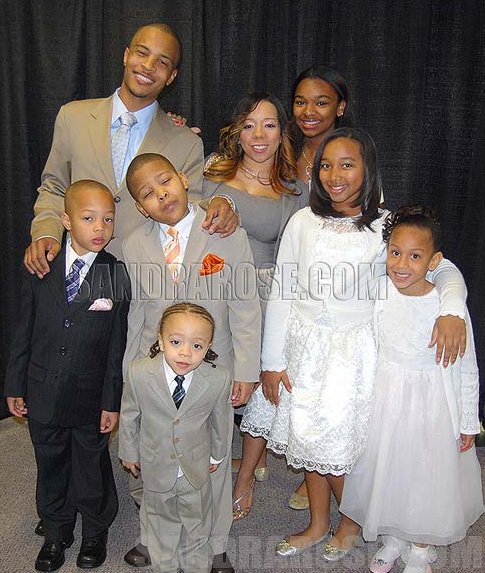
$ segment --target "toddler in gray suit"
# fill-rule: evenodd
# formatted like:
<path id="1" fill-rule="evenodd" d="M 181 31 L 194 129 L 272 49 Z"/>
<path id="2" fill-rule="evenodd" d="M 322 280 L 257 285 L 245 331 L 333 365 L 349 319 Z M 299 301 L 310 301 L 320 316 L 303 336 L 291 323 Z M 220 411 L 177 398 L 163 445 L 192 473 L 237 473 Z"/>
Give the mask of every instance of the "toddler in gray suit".
<path id="1" fill-rule="evenodd" d="M 119 454 L 123 464 L 135 477 L 142 468 L 144 480 L 143 510 L 146 517 L 148 547 L 154 572 L 176 573 L 181 567 L 185 573 L 209 573 L 213 556 L 209 545 L 212 517 L 212 496 L 210 473 L 216 471 L 228 448 L 231 377 L 228 370 L 209 361 L 214 330 L 214 320 L 206 308 L 186 302 L 169 306 L 162 315 L 157 343 L 153 345 L 150 357 L 130 363 L 123 393 L 120 420 Z"/>

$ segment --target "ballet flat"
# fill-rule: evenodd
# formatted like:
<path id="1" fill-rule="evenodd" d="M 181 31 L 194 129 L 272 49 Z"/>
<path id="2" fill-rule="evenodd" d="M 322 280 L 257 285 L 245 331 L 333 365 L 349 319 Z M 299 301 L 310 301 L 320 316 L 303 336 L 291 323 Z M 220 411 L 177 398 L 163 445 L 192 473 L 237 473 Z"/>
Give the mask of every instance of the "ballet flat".
<path id="1" fill-rule="evenodd" d="M 290 497 L 288 506 L 292 509 L 297 510 L 304 510 L 309 509 L 309 501 L 308 497 L 294 492 Z"/>
<path id="2" fill-rule="evenodd" d="M 331 562 L 335 562 L 339 561 L 344 558 L 346 554 L 350 552 L 353 547 L 346 549 L 340 549 L 333 546 L 328 543 L 324 546 L 323 552 L 323 556 L 326 560 Z"/>
<path id="3" fill-rule="evenodd" d="M 254 476 L 256 481 L 260 482 L 264 482 L 268 480 L 269 478 L 269 469 L 266 465 L 265 467 L 257 468 L 254 471 Z"/>
<path id="4" fill-rule="evenodd" d="M 267 466 L 260 468 L 256 468 L 254 471 L 254 478 L 259 482 L 266 482 L 269 478 L 269 468 Z M 231 472 L 237 474 L 239 470 L 239 466 L 237 467 L 231 462 Z M 232 462 L 241 462 L 241 459 L 233 459 Z"/>
<path id="5" fill-rule="evenodd" d="M 306 547 L 302 548 L 298 548 L 292 545 L 285 539 L 284 539 L 277 544 L 275 550 L 276 555 L 283 557 L 292 556 L 297 555 L 324 541 L 325 541 L 333 536 L 333 528 L 330 524 L 328 531 L 320 538 L 310 545 Z"/>
<path id="6" fill-rule="evenodd" d="M 369 564 L 369 570 L 373 573 L 387 573 L 391 570 L 395 563 L 395 559 L 387 561 L 385 559 L 379 558 L 376 554 L 373 558 Z"/>
<path id="7" fill-rule="evenodd" d="M 246 492 L 241 496 L 233 502 L 233 521 L 238 521 L 243 519 L 247 517 L 251 510 L 251 506 L 247 507 L 242 507 L 241 502 L 248 497 L 251 492 L 253 491 L 255 480 L 253 479 L 252 483 Z"/>

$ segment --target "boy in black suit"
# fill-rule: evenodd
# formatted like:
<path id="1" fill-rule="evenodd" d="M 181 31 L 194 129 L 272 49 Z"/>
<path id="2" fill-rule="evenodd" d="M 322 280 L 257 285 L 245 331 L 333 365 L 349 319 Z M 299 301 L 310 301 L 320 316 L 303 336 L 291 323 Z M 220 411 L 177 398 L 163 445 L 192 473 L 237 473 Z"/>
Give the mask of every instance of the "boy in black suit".
<path id="1" fill-rule="evenodd" d="M 82 515 L 82 542 L 77 561 L 78 567 L 88 569 L 101 565 L 105 561 L 107 532 L 117 513 L 118 504 L 108 447 L 109 434 L 118 421 L 122 387 L 122 359 L 126 342 L 127 316 L 130 297 L 130 284 L 124 265 L 104 250 L 113 234 L 115 208 L 111 192 L 103 184 L 83 179 L 67 188 L 62 222 L 70 234 L 61 253 L 51 264 L 52 271 L 41 282 L 35 275 L 25 274 L 17 329 L 13 338 L 6 378 L 5 392 L 10 413 L 22 417 L 28 414 L 29 430 L 34 447 L 38 471 L 36 496 L 38 513 L 45 525 L 45 541 L 35 563 L 35 569 L 51 573 L 61 567 L 65 559 L 64 550 L 72 544 L 77 512 Z"/>

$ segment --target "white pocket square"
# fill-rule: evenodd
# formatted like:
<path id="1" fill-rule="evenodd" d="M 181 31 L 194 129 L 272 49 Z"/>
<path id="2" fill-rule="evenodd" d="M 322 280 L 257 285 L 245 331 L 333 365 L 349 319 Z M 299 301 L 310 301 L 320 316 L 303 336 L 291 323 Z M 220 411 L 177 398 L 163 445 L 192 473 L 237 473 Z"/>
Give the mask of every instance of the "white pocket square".
<path id="1" fill-rule="evenodd" d="M 111 299 L 103 298 L 99 298 L 101 299 L 96 299 L 91 305 L 88 310 L 93 311 L 109 311 L 112 309 L 113 305 L 113 301 Z"/>

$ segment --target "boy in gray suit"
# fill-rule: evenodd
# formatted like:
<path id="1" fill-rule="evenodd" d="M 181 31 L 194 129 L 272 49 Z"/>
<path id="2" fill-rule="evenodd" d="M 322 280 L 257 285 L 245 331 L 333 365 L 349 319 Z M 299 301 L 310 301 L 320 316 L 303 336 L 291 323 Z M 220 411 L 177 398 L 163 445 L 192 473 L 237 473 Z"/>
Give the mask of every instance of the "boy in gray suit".
<path id="1" fill-rule="evenodd" d="M 166 308 L 161 320 L 158 338 L 149 357 L 131 363 L 128 369 L 121 407 L 119 453 L 124 465 L 135 477 L 142 466 L 144 479 L 143 512 L 146 517 L 148 547 L 154 571 L 158 573 L 176 573 L 181 567 L 185 573 L 209 573 L 212 556 L 209 542 L 213 505 L 209 472 L 215 472 L 227 453 L 228 446 L 231 381 L 230 372 L 223 367 L 204 363 L 213 338 L 215 325 L 212 316 L 202 307 L 189 303 L 180 303 Z"/>
<path id="2" fill-rule="evenodd" d="M 129 268 L 134 293 L 128 319 L 127 347 L 124 359 L 124 373 L 131 361 L 148 355 L 150 347 L 158 332 L 158 319 L 166 308 L 175 302 L 184 301 L 193 302 L 206 308 L 215 319 L 214 347 L 219 355 L 217 362 L 230 370 L 234 380 L 232 402 L 234 406 L 246 403 L 253 388 L 253 383 L 259 381 L 261 314 L 251 249 L 245 231 L 239 227 L 231 236 L 224 239 L 217 235 L 211 235 L 200 227 L 205 214 L 198 206 L 188 202 L 188 181 L 184 174 L 176 171 L 172 164 L 163 156 L 151 153 L 137 156 L 128 167 L 126 182 L 137 208 L 148 220 L 134 231 L 123 244 L 123 257 Z M 215 508 L 210 542 L 214 557 L 212 573 L 229 573 L 233 570 L 224 556 L 232 523 L 232 498 L 231 455 L 232 423 L 229 423 L 227 452 L 220 468 L 212 476 L 213 498 L 219 500 Z M 142 508 L 141 514 L 142 544 L 146 544 L 145 521 Z"/>

